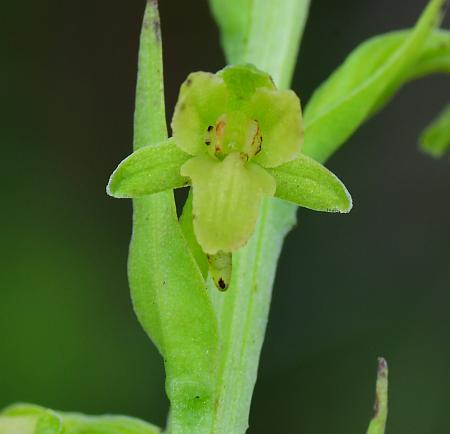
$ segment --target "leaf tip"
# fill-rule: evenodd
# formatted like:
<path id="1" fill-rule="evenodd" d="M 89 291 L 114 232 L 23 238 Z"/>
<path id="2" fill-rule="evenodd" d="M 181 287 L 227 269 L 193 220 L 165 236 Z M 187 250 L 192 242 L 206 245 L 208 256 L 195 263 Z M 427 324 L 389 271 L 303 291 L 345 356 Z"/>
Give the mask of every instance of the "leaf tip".
<path id="1" fill-rule="evenodd" d="M 388 365 L 386 359 L 379 357 L 378 362 L 376 390 L 375 400 L 373 409 L 374 413 L 368 429 L 367 434 L 384 434 L 386 424 L 388 409 Z"/>

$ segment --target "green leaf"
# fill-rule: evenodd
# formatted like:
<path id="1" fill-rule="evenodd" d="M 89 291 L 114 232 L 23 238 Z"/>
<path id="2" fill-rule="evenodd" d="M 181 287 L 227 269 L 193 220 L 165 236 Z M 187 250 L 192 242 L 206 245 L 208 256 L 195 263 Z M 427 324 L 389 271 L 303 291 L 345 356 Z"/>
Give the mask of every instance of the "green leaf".
<path id="1" fill-rule="evenodd" d="M 303 207 L 318 211 L 335 212 L 341 212 L 346 213 L 350 211 L 352 207 L 352 201 L 351 197 L 343 183 L 331 172 L 319 163 L 305 155 L 301 154 L 299 158 L 276 168 L 268 170 L 275 179 L 277 184 L 276 197 L 292 202 Z"/>
<path id="2" fill-rule="evenodd" d="M 391 50 L 376 52 L 366 49 L 362 50 L 364 57 L 357 50 L 348 59 L 316 92 L 307 106 L 304 114 L 305 134 L 304 152 L 318 161 L 323 161 L 345 141 L 371 113 L 375 105 L 392 83 L 397 81 L 407 69 L 412 67 L 418 60 L 425 44 L 434 27 L 438 23 L 444 0 L 431 0 L 422 14 L 415 27 L 396 49 L 395 41 L 391 41 Z M 367 62 L 368 67 L 361 71 L 361 66 Z"/>
<path id="3" fill-rule="evenodd" d="M 37 422 L 34 434 L 61 434 L 64 432 L 63 428 L 63 424 L 60 416 L 50 410 L 46 410 L 39 418 Z"/>
<path id="4" fill-rule="evenodd" d="M 114 416 L 110 415 L 100 416 L 89 416 L 73 413 L 63 413 L 64 434 L 150 434 L 160 434 L 161 432 L 160 428 L 135 418 L 123 416 Z"/>
<path id="5" fill-rule="evenodd" d="M 386 360 L 382 358 L 379 358 L 378 363 L 378 369 L 376 387 L 376 392 L 374 408 L 374 415 L 367 430 L 367 434 L 385 434 L 385 429 L 388 411 L 388 368 Z"/>
<path id="6" fill-rule="evenodd" d="M 439 73 L 450 73 L 450 32 L 438 29 L 433 31 L 428 37 L 415 64 L 403 71 L 386 88 L 372 108 L 369 116 L 374 114 L 387 104 L 399 89 L 408 82 L 430 74 Z M 379 53 L 378 55 L 381 59 L 400 46 L 405 40 L 411 32 L 411 30 L 403 31 L 393 32 L 373 38 L 365 43 L 358 50 L 360 58 L 366 58 L 375 53 Z M 364 70 L 366 63 L 364 63 L 360 69 Z M 366 74 L 371 74 L 368 70 Z"/>
<path id="7" fill-rule="evenodd" d="M 133 200 L 133 229 L 128 266 L 128 270 L 133 306 L 140 322 L 164 357 L 167 376 L 166 391 L 171 402 L 169 422 L 172 432 L 183 433 L 206 432 L 205 427 L 210 426 L 214 404 L 214 383 L 218 354 L 218 340 L 217 321 L 205 287 L 205 282 L 180 228 L 172 190 Z M 164 100 L 160 24 L 156 1 L 147 1 L 140 42 L 134 133 L 134 150 L 150 144 L 167 141 Z"/>
<path id="8" fill-rule="evenodd" d="M 70 413 L 56 412 L 36 405 L 28 404 L 16 404 L 5 409 L 0 415 L 0 433 L 3 434 L 160 434 L 161 430 L 157 427 L 135 418 L 123 416 L 115 416 L 111 415 L 99 416 L 91 416 L 75 413 Z"/>
<path id="9" fill-rule="evenodd" d="M 63 434 L 63 424 L 61 416 L 53 411 L 42 407 L 30 404 L 15 404 L 3 410 L 1 415 L 9 418 L 11 426 L 11 432 L 5 430 L 5 433 L 11 434 L 15 434 L 13 426 L 22 426 L 23 431 L 17 431 L 17 434 Z M 1 421 L 0 424 L 0 433 L 2 433 L 1 426 Z"/>
<path id="10" fill-rule="evenodd" d="M 448 105 L 441 113 L 435 121 L 434 121 L 425 129 L 420 138 L 420 148 L 428 154 L 436 158 L 442 157 L 450 148 L 450 105 Z"/>
<path id="11" fill-rule="evenodd" d="M 195 235 L 204 252 L 215 255 L 218 251 L 230 252 L 238 249 L 247 243 L 253 231 L 258 215 L 262 197 L 274 195 L 275 189 L 275 183 L 272 177 L 261 167 L 242 158 L 239 153 L 235 152 L 230 154 L 222 161 L 206 156 L 199 156 L 188 160 L 182 168 L 182 174 L 191 178 L 193 193 L 193 218 Z"/>
<path id="12" fill-rule="evenodd" d="M 171 139 L 154 145 L 151 145 L 140 148 L 121 162 L 117 168 L 112 174 L 107 187 L 108 194 L 117 198 L 137 198 L 167 190 L 182 187 L 188 184 L 188 179 L 180 175 L 180 168 L 191 156 L 180 150 Z"/>
<path id="13" fill-rule="evenodd" d="M 0 434 L 34 434 L 37 420 L 37 416 L 4 416 L 0 415 Z"/>

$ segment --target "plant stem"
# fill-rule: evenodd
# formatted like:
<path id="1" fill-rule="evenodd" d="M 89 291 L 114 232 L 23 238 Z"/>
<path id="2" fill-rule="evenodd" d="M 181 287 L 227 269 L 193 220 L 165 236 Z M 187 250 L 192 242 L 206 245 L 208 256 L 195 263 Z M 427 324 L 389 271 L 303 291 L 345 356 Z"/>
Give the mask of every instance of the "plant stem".
<path id="1" fill-rule="evenodd" d="M 241 434 L 247 430 L 251 399 L 257 374 L 258 364 L 265 333 L 277 263 L 285 235 L 295 223 L 296 207 L 288 203 L 274 199 L 267 199 L 262 204 L 258 223 L 251 241 L 233 257 L 233 275 L 229 290 L 225 293 L 219 293 L 211 284 L 210 291 L 219 321 L 219 329 L 222 346 L 220 356 L 217 384 L 216 408 L 211 433 L 220 434 Z M 249 15 L 250 19 L 247 44 L 237 55 L 235 50 L 227 54 L 230 63 L 252 63 L 262 70 L 269 72 L 279 88 L 288 88 L 290 83 L 301 35 L 306 17 L 309 1 L 288 0 L 278 1 L 267 1 L 257 0 L 252 3 Z M 220 12 L 220 3 L 214 5 L 217 19 Z"/>

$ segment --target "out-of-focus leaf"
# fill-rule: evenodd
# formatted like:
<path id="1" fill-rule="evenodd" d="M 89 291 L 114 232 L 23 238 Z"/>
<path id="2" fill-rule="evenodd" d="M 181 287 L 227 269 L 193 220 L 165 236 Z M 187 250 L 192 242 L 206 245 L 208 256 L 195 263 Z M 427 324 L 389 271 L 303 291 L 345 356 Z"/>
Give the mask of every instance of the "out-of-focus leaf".
<path id="1" fill-rule="evenodd" d="M 294 203 L 303 207 L 318 211 L 335 212 L 341 212 L 345 213 L 350 211 L 352 207 L 352 201 L 351 197 L 343 183 L 331 172 L 319 163 L 302 153 L 297 159 L 273 169 L 268 169 L 268 172 L 275 178 L 277 186 L 275 196 Z"/>
<path id="2" fill-rule="evenodd" d="M 63 424 L 62 420 L 60 416 L 54 412 L 50 410 L 45 410 L 38 420 L 36 426 L 34 434 L 62 434 L 64 431 Z"/>
<path id="3" fill-rule="evenodd" d="M 115 416 L 111 415 L 99 416 L 88 416 L 77 414 L 68 413 L 62 415 L 64 428 L 63 434 L 151 434 L 160 434 L 161 430 L 157 427 L 135 418 L 123 416 Z"/>
<path id="4" fill-rule="evenodd" d="M 171 139 L 154 145 L 151 145 L 140 148 L 122 161 L 113 173 L 110 178 L 107 189 L 108 194 L 117 198 L 137 198 L 163 191 L 180 187 L 187 185 L 190 180 L 180 175 L 180 168 L 191 156 L 179 149 Z"/>
<path id="5" fill-rule="evenodd" d="M 70 413 L 56 412 L 36 405 L 28 404 L 15 404 L 5 409 L 0 415 L 0 433 L 3 434 L 160 434 L 161 430 L 157 427 L 135 418 L 123 416 L 103 415 L 105 416 L 91 416 L 75 413 Z"/>
<path id="6" fill-rule="evenodd" d="M 420 138 L 420 148 L 428 154 L 436 158 L 442 157 L 450 148 L 450 105 L 448 105 L 441 113 L 435 121 L 434 121 L 425 129 Z"/>
<path id="7" fill-rule="evenodd" d="M 386 97 L 385 92 L 395 83 L 401 83 L 401 78 L 407 69 L 413 67 L 421 56 L 424 47 L 435 26 L 439 21 L 444 0 L 431 0 L 422 14 L 416 25 L 399 44 L 398 39 L 394 37 L 386 39 L 382 49 L 377 51 L 370 49 L 370 45 L 381 46 L 377 39 L 368 42 L 369 48 L 363 45 L 360 49 L 355 50 L 344 63 L 316 92 L 307 106 L 304 114 L 305 134 L 304 152 L 319 161 L 323 161 L 343 143 L 373 111 L 379 100 Z"/>
<path id="8" fill-rule="evenodd" d="M 382 358 L 379 358 L 378 363 L 378 367 L 376 387 L 376 392 L 374 408 L 374 414 L 367 431 L 367 434 L 384 434 L 386 425 L 388 410 L 388 368 L 386 360 Z"/>
<path id="9" fill-rule="evenodd" d="M 390 83 L 372 108 L 369 116 L 380 110 L 395 94 L 403 85 L 412 80 L 417 79 L 430 74 L 439 73 L 443 73 L 450 74 L 450 32 L 438 29 L 432 32 L 429 36 L 416 63 L 407 68 Z M 368 53 L 381 52 L 387 49 L 392 49 L 392 45 L 400 46 L 411 31 L 410 30 L 394 32 L 370 39 L 364 48 Z"/>
<path id="10" fill-rule="evenodd" d="M 0 416 L 0 434 L 34 434 L 37 420 L 37 417 L 33 416 Z"/>
<path id="11" fill-rule="evenodd" d="M 61 416 L 57 413 L 51 410 L 38 406 L 30 404 L 15 404 L 2 410 L 0 420 L 5 416 L 10 420 L 10 427 L 11 431 L 6 430 L 5 433 L 10 434 L 63 434 L 63 424 Z M 0 422 L 0 433 L 3 433 Z M 21 427 L 22 431 L 17 427 Z M 13 430 L 17 428 L 17 432 Z"/>

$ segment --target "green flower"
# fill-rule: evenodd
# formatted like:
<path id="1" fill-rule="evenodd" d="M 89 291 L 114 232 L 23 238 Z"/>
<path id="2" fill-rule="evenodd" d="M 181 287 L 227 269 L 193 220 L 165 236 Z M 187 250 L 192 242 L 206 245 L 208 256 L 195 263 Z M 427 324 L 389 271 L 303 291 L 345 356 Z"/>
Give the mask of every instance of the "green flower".
<path id="1" fill-rule="evenodd" d="M 151 144 L 137 151 L 121 162 L 111 177 L 107 190 L 110 195 L 120 198 L 136 198 L 166 190 L 191 185 L 193 192 L 193 225 L 196 238 L 205 253 L 215 255 L 220 252 L 233 252 L 246 244 L 254 230 L 262 198 L 276 196 L 307 208 L 321 211 L 348 212 L 353 204 L 344 185 L 322 165 L 300 153 L 303 136 L 303 130 L 300 101 L 292 90 L 277 90 L 269 75 L 258 70 L 251 65 L 227 67 L 216 74 L 201 72 L 192 73 L 182 85 L 172 121 L 173 137 L 164 143 Z"/>

